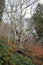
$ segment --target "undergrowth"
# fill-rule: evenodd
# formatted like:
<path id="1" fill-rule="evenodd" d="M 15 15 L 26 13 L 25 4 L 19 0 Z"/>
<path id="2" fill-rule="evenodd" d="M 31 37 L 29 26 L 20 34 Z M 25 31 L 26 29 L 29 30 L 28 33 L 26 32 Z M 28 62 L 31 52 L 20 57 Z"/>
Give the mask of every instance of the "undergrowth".
<path id="1" fill-rule="evenodd" d="M 0 40 L 0 65 L 35 65 L 32 59 L 29 58 L 24 56 L 24 55 L 17 53 L 19 52 L 14 51 L 14 49 L 11 49 L 4 41 Z"/>

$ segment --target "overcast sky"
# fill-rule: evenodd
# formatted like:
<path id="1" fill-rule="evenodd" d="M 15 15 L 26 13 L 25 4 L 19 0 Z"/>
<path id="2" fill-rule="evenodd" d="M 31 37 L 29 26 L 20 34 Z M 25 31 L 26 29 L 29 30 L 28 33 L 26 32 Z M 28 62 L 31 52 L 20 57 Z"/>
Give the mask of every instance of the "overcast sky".
<path id="1" fill-rule="evenodd" d="M 43 4 L 43 0 L 40 0 L 40 3 Z"/>

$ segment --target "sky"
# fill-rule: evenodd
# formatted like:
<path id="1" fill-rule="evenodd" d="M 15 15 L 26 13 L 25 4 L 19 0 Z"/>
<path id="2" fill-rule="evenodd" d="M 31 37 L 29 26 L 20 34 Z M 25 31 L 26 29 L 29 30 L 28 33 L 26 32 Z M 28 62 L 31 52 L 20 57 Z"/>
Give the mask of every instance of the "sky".
<path id="1" fill-rule="evenodd" d="M 43 4 L 43 0 L 40 0 L 40 3 Z"/>

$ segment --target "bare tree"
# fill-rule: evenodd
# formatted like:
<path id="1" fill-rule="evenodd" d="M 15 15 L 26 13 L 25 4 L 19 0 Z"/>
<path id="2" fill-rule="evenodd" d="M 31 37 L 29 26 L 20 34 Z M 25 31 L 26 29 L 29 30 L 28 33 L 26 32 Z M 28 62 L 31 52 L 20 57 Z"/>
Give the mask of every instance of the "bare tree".
<path id="1" fill-rule="evenodd" d="M 25 33 L 24 33 L 24 23 L 27 20 L 25 19 L 26 13 L 29 7 L 34 6 L 38 2 L 38 0 L 12 0 L 10 1 L 10 0 L 6 0 L 6 3 L 5 3 L 5 9 L 4 9 L 5 11 L 4 11 L 4 14 L 6 14 L 6 20 L 10 20 L 8 22 L 10 21 L 10 23 L 12 27 L 12 31 L 11 32 L 13 31 L 13 34 L 15 34 L 15 37 L 19 41 L 21 40 L 21 38 Z M 13 36 L 14 36 L 14 35 Z"/>
<path id="2" fill-rule="evenodd" d="M 2 20 L 2 14 L 4 10 L 5 6 L 5 0 L 0 0 L 0 23 Z"/>

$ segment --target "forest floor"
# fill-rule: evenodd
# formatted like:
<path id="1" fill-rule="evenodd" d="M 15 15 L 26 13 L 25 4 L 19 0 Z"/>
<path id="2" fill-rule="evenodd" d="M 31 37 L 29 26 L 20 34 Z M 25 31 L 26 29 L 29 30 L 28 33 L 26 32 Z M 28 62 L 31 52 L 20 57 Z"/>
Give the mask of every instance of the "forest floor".
<path id="1" fill-rule="evenodd" d="M 12 48 L 16 50 L 19 54 L 21 54 L 33 60 L 36 65 L 43 65 L 43 48 L 39 45 L 36 44 L 28 45 L 26 49 L 26 47 L 22 49 L 20 48 L 13 48 L 17 46 L 13 44 L 13 46 L 11 43 Z"/>
<path id="2" fill-rule="evenodd" d="M 29 51 L 20 50 L 20 49 L 16 51 L 26 56 L 31 58 L 36 64 L 37 65 L 43 65 L 43 50 L 40 46 L 36 45 L 30 45 L 27 50 Z"/>
<path id="3" fill-rule="evenodd" d="M 35 65 L 34 61 L 30 58 L 24 55 L 22 54 L 24 53 L 21 54 L 18 52 L 13 48 L 4 42 L 5 41 L 0 40 L 0 65 Z"/>
<path id="4" fill-rule="evenodd" d="M 20 48 L 18 49 L 15 48 L 15 45 L 10 43 L 9 45 L 4 42 L 0 40 L 0 65 L 39 65 L 43 65 L 43 50 L 40 46 L 36 45 L 29 45 L 29 47 L 27 47 L 27 50 L 21 49 Z M 5 63 L 6 64 L 4 64 L 4 63 Z"/>

